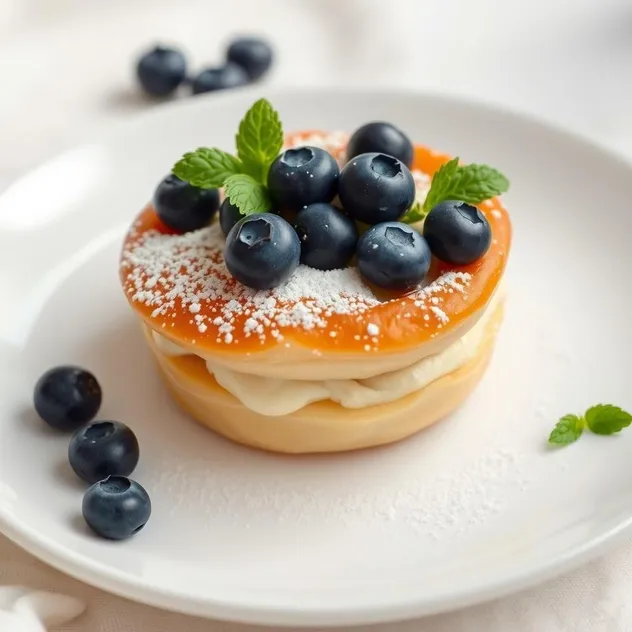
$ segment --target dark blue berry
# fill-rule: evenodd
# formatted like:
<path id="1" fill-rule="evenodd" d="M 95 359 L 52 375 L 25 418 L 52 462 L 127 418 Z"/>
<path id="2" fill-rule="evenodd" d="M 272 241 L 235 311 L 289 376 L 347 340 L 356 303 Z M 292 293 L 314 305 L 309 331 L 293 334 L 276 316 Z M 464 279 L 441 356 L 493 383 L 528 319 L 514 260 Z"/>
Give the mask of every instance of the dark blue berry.
<path id="1" fill-rule="evenodd" d="M 91 484 L 113 475 L 128 476 L 133 472 L 138 463 L 139 457 L 139 446 L 136 436 L 130 428 L 120 422 L 106 421 L 101 421 L 79 429 L 73 436 L 69 445 L 68 454 L 70 465 L 79 477 Z"/>
<path id="2" fill-rule="evenodd" d="M 300 261 L 300 244 L 297 234 L 290 224 L 279 216 L 269 213 L 250 215 L 242 219 L 232 228 L 227 237 L 224 253 L 225 263 L 232 276 L 244 285 L 259 290 L 272 288 L 281 285 L 292 275 Z"/>
<path id="3" fill-rule="evenodd" d="M 332 205 L 324 203 L 314 203 L 299 211 L 294 222 L 294 227 L 298 235 L 301 245 L 301 262 L 310 267 L 322 270 L 329 270 L 345 268 L 355 253 L 358 237 L 356 223 Z"/>
<path id="4" fill-rule="evenodd" d="M 371 122 L 357 129 L 350 138 L 347 148 L 347 159 L 366 153 L 382 153 L 395 157 L 410 168 L 413 161 L 413 146 L 409 138 L 400 130 L 391 124 L 383 122 Z"/>
<path id="5" fill-rule="evenodd" d="M 221 67 L 204 69 L 192 80 L 192 90 L 193 94 L 198 94 L 215 91 L 234 88 L 246 85 L 250 82 L 250 78 L 244 69 L 239 65 L 232 63 L 228 63 Z"/>
<path id="6" fill-rule="evenodd" d="M 304 207 L 317 202 L 330 202 L 336 194 L 340 171 L 336 160 L 326 151 L 317 147 L 306 146 L 287 150 L 278 156 L 269 169 L 267 182 L 270 195 L 276 208 L 292 211 L 297 211 Z"/>
<path id="7" fill-rule="evenodd" d="M 226 237 L 234 225 L 244 217 L 240 212 L 238 207 L 231 203 L 228 198 L 225 198 L 220 206 L 219 217 L 220 227 Z"/>
<path id="8" fill-rule="evenodd" d="M 91 486 L 85 493 L 82 507 L 83 517 L 90 528 L 98 535 L 104 538 L 115 540 L 127 539 L 142 529 L 150 518 L 151 512 L 151 502 L 149 496 L 144 488 L 134 481 L 122 476 L 112 476 Z"/>
<path id="9" fill-rule="evenodd" d="M 153 96 L 160 97 L 168 96 L 175 91 L 184 80 L 186 75 L 186 60 L 183 54 L 177 50 L 158 46 L 142 55 L 138 61 L 136 70 L 138 79 L 145 92 Z"/>
<path id="10" fill-rule="evenodd" d="M 434 256 L 445 262 L 460 265 L 466 265 L 474 262 L 482 257 L 490 247 L 491 241 L 491 229 L 488 221 L 479 209 L 464 202 L 451 200 L 442 202 L 433 207 L 425 219 L 423 231 L 424 236 Z"/>
<path id="11" fill-rule="evenodd" d="M 415 199 L 415 182 L 409 169 L 402 162 L 391 156 L 379 153 L 367 153 L 355 157 L 345 165 L 340 175 L 338 190 L 340 200 L 345 211 L 354 219 L 369 224 L 398 220 L 410 207 Z"/>
<path id="12" fill-rule="evenodd" d="M 193 186 L 174 175 L 170 174 L 161 181 L 155 192 L 153 202 L 156 212 L 162 221 L 173 230 L 180 233 L 196 230 L 208 225 L 219 207 L 219 193 L 217 189 L 203 189 Z"/>
<path id="13" fill-rule="evenodd" d="M 101 405 L 102 399 L 102 393 L 101 388 L 94 375 L 84 369 L 73 366 L 59 366 L 48 371 L 41 376 L 34 389 L 34 405 L 37 413 L 45 422 L 54 428 L 63 431 L 73 431 L 92 420 L 96 415 Z"/>
<path id="14" fill-rule="evenodd" d="M 369 281 L 379 287 L 391 290 L 404 291 L 412 290 L 423 280 L 429 269 L 431 261 L 431 252 L 425 240 L 420 233 L 408 225 L 400 222 L 387 222 L 373 226 L 359 238 L 357 250 L 357 259 L 360 272 Z"/>
<path id="15" fill-rule="evenodd" d="M 238 39 L 231 43 L 227 52 L 227 60 L 237 64 L 245 70 L 253 81 L 258 79 L 267 72 L 271 65 L 273 60 L 273 51 L 269 44 L 264 40 L 251 37 Z"/>

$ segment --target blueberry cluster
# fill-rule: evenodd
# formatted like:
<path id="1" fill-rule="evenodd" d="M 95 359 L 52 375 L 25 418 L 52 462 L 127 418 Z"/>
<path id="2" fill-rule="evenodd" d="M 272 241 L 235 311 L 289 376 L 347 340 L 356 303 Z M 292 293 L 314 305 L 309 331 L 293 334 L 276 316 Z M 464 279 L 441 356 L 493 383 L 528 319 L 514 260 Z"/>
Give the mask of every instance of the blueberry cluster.
<path id="1" fill-rule="evenodd" d="M 74 433 L 69 443 L 68 456 L 70 466 L 79 477 L 91 485 L 84 495 L 82 511 L 86 523 L 98 535 L 107 539 L 122 540 L 130 537 L 142 529 L 149 519 L 151 512 L 151 502 L 146 490 L 138 483 L 128 478 L 136 468 L 140 454 L 138 441 L 133 431 L 123 423 L 112 421 L 100 421 L 91 423 L 99 411 L 102 400 L 102 390 L 94 375 L 84 369 L 73 366 L 58 366 L 44 373 L 35 385 L 34 396 L 35 410 L 46 423 L 57 430 Z"/>
<path id="2" fill-rule="evenodd" d="M 215 67 L 207 67 L 191 78 L 187 73 L 187 61 L 185 55 L 178 49 L 161 46 L 157 46 L 146 52 L 138 59 L 136 66 L 136 74 L 141 87 L 151 97 L 166 97 L 172 95 L 183 83 L 189 83 L 193 94 L 197 94 L 243 86 L 259 80 L 269 69 L 273 60 L 273 52 L 271 46 L 264 40 L 254 37 L 243 37 L 235 40 L 228 46 L 223 64 Z"/>

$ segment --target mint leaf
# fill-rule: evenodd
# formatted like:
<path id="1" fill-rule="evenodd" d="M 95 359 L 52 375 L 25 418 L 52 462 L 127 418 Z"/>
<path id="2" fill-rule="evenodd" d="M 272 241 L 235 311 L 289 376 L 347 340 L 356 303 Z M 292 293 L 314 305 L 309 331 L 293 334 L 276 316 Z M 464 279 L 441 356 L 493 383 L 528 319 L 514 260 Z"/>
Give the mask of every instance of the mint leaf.
<path id="1" fill-rule="evenodd" d="M 424 210 L 423 205 L 416 201 L 406 213 L 402 217 L 400 221 L 405 223 L 412 224 L 420 221 L 424 219 L 427 213 Z"/>
<path id="2" fill-rule="evenodd" d="M 508 191 L 509 181 L 503 174 L 488 165 L 478 164 L 471 164 L 463 166 L 458 165 L 459 158 L 455 158 L 441 166 L 433 177 L 430 189 L 424 203 L 424 209 L 427 213 L 440 202 L 448 200 L 458 200 L 475 205 Z"/>
<path id="3" fill-rule="evenodd" d="M 576 415 L 569 414 L 564 416 L 559 420 L 549 436 L 548 442 L 553 445 L 562 446 L 575 442 L 580 437 L 583 432 L 585 424 L 584 419 Z"/>
<path id="4" fill-rule="evenodd" d="M 242 173 L 244 168 L 240 160 L 229 154 L 216 148 L 199 148 L 195 151 L 187 153 L 176 163 L 172 170 L 177 177 L 193 185 L 204 189 L 217 188 L 223 186 L 225 179 L 232 175 Z"/>
<path id="5" fill-rule="evenodd" d="M 255 213 L 263 213 L 271 210 L 271 203 L 268 194 L 267 189 L 253 178 L 246 174 L 237 174 L 227 178 L 224 184 L 225 193 L 231 203 L 238 207 L 241 215 L 249 215 Z"/>
<path id="6" fill-rule="evenodd" d="M 632 415 L 618 407 L 610 405 L 605 405 L 601 404 L 592 407 L 587 410 L 585 416 L 587 427 L 594 433 L 604 435 L 608 435 L 616 433 L 629 426 L 632 422 Z"/>
<path id="7" fill-rule="evenodd" d="M 241 121 L 236 139 L 236 144 L 238 157 L 244 164 L 245 172 L 260 182 L 265 184 L 269 168 L 273 160 L 278 156 L 283 144 L 283 129 L 278 113 L 266 99 L 260 99 L 252 106 Z"/>

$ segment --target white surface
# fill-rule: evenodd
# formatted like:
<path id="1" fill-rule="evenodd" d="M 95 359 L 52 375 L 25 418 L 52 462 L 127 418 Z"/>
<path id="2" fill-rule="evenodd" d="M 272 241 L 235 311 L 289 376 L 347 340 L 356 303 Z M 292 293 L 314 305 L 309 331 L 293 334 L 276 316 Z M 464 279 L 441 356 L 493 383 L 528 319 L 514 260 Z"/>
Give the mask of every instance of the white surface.
<path id="1" fill-rule="evenodd" d="M 129 93 L 129 57 L 156 37 L 185 43 L 198 65 L 216 54 L 224 40 L 236 31 L 263 30 L 278 44 L 280 61 L 272 83 L 404 85 L 469 94 L 530 110 L 591 135 L 632 156 L 632 119 L 628 114 L 632 96 L 632 9 L 627 0 L 517 0 L 504 2 L 457 0 L 328 1 L 248 0 L 209 4 L 206 0 L 174 2 L 170 0 L 108 0 L 5 0 L 0 3 L 0 65 L 3 81 L 0 115 L 0 187 L 46 157 L 81 140 L 107 122 L 148 107 Z M 628 632 L 632 624 L 632 547 L 624 548 L 550 585 L 500 602 L 414 623 L 376 628 L 399 632 L 503 632 L 510 630 Z M 0 583 L 20 583 L 83 595 L 91 604 L 87 615 L 63 630 L 116 632 L 129 629 L 174 632 L 186 629 L 192 632 L 243 632 L 246 627 L 188 619 L 112 598 L 68 579 L 38 563 L 5 540 L 0 540 Z"/>
<path id="2" fill-rule="evenodd" d="M 230 149 L 239 118 L 260 92 L 194 100 L 146 116 L 95 143 L 60 157 L 8 190 L 0 204 L 0 292 L 14 308 L 0 317 L 2 383 L 0 417 L 4 453 L 0 499 L 0 523 L 14 538 L 51 563 L 84 580 L 137 599 L 191 613 L 275 624 L 338 624 L 389 620 L 446 610 L 528 586 L 581 562 L 632 525 L 631 434 L 607 439 L 589 436 L 567 450 L 551 451 L 545 446 L 549 430 L 558 416 L 605 400 L 632 409 L 632 400 L 623 370 L 632 338 L 627 322 L 629 298 L 623 291 L 632 262 L 627 236 L 632 228 L 627 206 L 631 168 L 582 141 L 518 117 L 448 99 L 325 90 L 295 94 L 271 93 L 287 129 L 353 129 L 368 119 L 393 120 L 417 139 L 465 159 L 492 163 L 511 176 L 512 188 L 507 197 L 516 237 L 506 280 L 509 296 L 505 321 L 493 363 L 481 385 L 457 415 L 410 440 L 384 449 L 324 458 L 286 458 L 245 450 L 193 424 L 175 408 L 157 377 L 136 322 L 122 294 L 116 272 L 122 233 L 175 156 L 194 145 L 201 134 Z M 66 466 L 66 439 L 44 429 L 30 410 L 31 386 L 44 369 L 66 361 L 88 367 L 99 377 L 107 397 L 100 416 L 125 421 L 136 430 L 143 450 L 142 466 L 134 475 L 151 492 L 155 515 L 142 535 L 122 546 L 91 538 L 78 516 L 82 488 Z M 46 189 L 48 204 L 35 221 L 29 192 Z M 79 171 L 82 176 L 71 201 L 65 185 Z M 598 204 L 611 210 L 611 222 L 593 211 Z"/>

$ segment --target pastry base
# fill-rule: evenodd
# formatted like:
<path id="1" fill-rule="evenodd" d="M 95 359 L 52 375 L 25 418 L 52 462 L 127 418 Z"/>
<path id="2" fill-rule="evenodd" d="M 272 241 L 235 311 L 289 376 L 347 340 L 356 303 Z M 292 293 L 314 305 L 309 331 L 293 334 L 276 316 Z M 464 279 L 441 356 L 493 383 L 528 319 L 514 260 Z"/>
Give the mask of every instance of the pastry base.
<path id="1" fill-rule="evenodd" d="M 253 412 L 242 405 L 234 396 L 218 385 L 202 360 L 194 356 L 168 356 L 159 350 L 146 331 L 146 339 L 158 362 L 159 369 L 174 398 L 185 411 L 201 424 L 238 443 L 267 451 L 287 453 L 318 453 L 347 451 L 383 445 L 404 439 L 449 415 L 463 403 L 482 377 L 492 354 L 497 331 L 502 319 L 502 305 L 498 305 L 487 324 L 485 334 L 475 357 L 460 368 L 436 380 L 420 390 L 394 402 L 358 409 L 347 409 L 332 401 L 316 402 L 288 415 L 270 417 Z"/>

